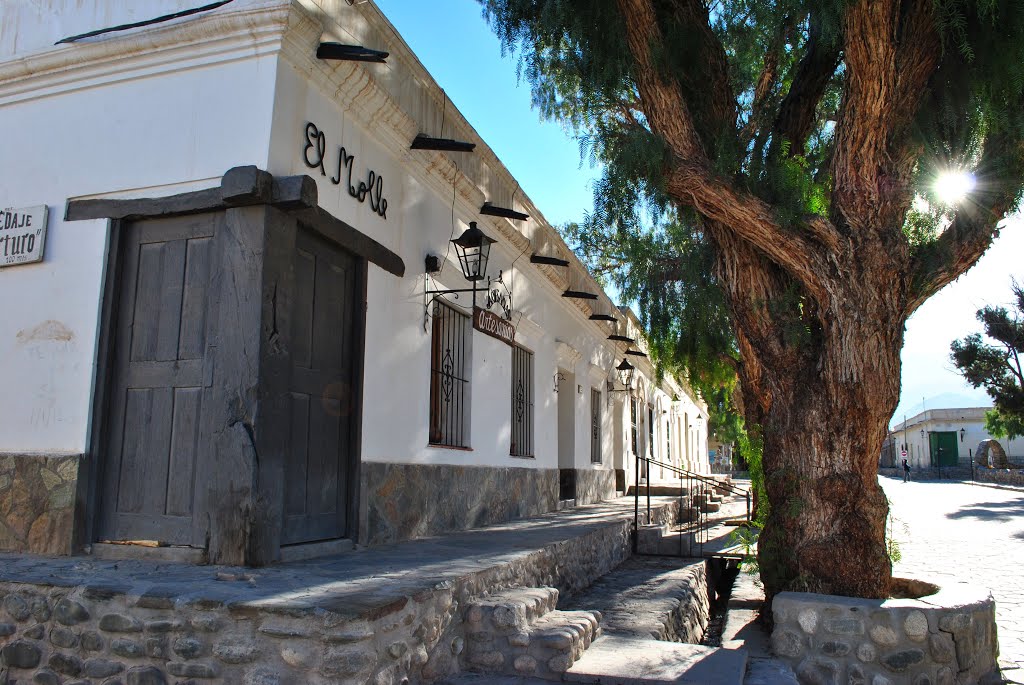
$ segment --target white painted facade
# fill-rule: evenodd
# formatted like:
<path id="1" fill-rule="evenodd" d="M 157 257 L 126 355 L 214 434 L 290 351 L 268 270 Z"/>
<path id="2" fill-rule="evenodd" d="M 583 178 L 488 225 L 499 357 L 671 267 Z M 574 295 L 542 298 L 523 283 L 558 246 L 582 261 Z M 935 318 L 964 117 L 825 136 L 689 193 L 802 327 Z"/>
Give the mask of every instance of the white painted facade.
<path id="1" fill-rule="evenodd" d="M 927 410 L 894 424 L 888 440 L 895 445 L 896 463 L 900 463 L 902 447 L 906 444 L 908 462 L 915 468 L 930 467 L 929 432 L 957 433 L 957 460 L 960 465 L 969 465 L 981 441 L 993 438 L 985 429 L 985 414 L 989 407 L 970 407 Z M 1024 438 L 998 439 L 1008 457 L 1018 462 L 1024 459 Z M 960 432 L 963 428 L 962 439 Z"/>
<path id="2" fill-rule="evenodd" d="M 363 462 L 632 471 L 630 410 L 624 392 L 609 392 L 608 384 L 628 346 L 605 339 L 613 331 L 639 338 L 637 317 L 616 308 L 451 103 L 372 2 L 351 6 L 342 0 L 237 0 L 215 11 L 54 47 L 64 36 L 167 14 L 195 5 L 183 0 L 7 0 L 0 8 L 0 124 L 7 163 L 0 170 L 0 207 L 49 206 L 49 234 L 42 263 L 0 269 L 0 290 L 10 294 L 0 328 L 0 454 L 89 455 L 101 304 L 111 223 L 103 220 L 64 222 L 65 203 L 76 199 L 160 197 L 217 186 L 226 169 L 252 164 L 277 176 L 309 175 L 317 181 L 320 207 L 401 256 L 407 268 L 400 279 L 371 264 L 368 274 L 361 458 Z M 430 331 L 425 319 L 425 288 L 467 288 L 448 242 L 474 221 L 494 239 L 489 274 L 500 272 L 513 291 L 517 343 L 533 352 L 534 457 L 510 457 L 511 358 L 509 345 L 477 332 L 471 336 L 470 452 L 429 445 Z M 681 383 L 669 378 L 658 383 L 648 358 L 630 356 L 637 369 L 636 395 L 641 399 L 638 445 L 658 460 L 707 473 L 707 408 Z M 353 156 L 352 183 L 366 180 L 370 170 L 383 179 L 386 219 L 346 192 L 347 178 L 334 185 L 339 145 Z M 388 50 L 387 64 L 319 60 L 314 54 L 321 40 Z M 473 154 L 410 150 L 417 133 L 477 143 Z M 591 459 L 591 389 L 602 392 L 601 459 Z M 325 174 L 309 164 L 306 131 L 311 122 L 325 135 Z M 531 219 L 523 222 L 479 214 L 484 201 L 525 212 Z M 423 273 L 427 254 L 448 256 L 441 273 L 432 278 Z M 529 263 L 533 252 L 570 260 L 568 268 Z M 594 302 L 561 297 L 566 289 L 599 292 Z M 596 312 L 619 315 L 620 327 L 587 318 Z M 649 417 L 654 417 L 654 442 L 649 444 Z M 452 302 L 468 308 L 468 295 Z"/>

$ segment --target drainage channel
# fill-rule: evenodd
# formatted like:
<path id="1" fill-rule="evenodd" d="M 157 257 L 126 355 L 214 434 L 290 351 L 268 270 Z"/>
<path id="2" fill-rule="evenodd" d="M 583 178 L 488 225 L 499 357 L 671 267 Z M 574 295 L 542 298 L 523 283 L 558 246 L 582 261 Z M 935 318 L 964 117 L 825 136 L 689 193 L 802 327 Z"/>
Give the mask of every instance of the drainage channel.
<path id="1" fill-rule="evenodd" d="M 740 571 L 739 563 L 734 559 L 718 557 L 711 557 L 706 560 L 707 586 L 710 610 L 710 616 L 707 630 L 700 644 L 713 647 L 722 647 L 722 636 L 728 616 L 728 606 L 736 579 Z"/>

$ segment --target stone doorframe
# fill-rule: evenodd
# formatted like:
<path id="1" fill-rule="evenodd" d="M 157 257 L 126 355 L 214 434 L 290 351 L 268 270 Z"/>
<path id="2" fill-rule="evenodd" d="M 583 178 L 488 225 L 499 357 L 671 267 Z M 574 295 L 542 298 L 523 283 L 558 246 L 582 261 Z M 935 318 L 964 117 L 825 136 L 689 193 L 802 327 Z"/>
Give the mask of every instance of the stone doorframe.
<path id="1" fill-rule="evenodd" d="M 69 200 L 64 221 L 111 219 L 110 245 L 104 279 L 95 386 L 89 449 L 79 474 L 79 494 L 71 549 L 78 552 L 94 541 L 105 435 L 116 297 L 120 269 L 118 243 L 124 225 L 131 221 L 192 214 L 222 212 L 233 249 L 220 265 L 233 275 L 223 283 L 224 295 L 239 305 L 230 310 L 222 345 L 232 352 L 218 355 L 213 406 L 208 407 L 220 427 L 216 440 L 217 471 L 223 476 L 198 495 L 197 515 L 209 518 L 204 559 L 210 563 L 258 566 L 280 560 L 283 502 L 283 428 L 287 428 L 284 402 L 287 356 L 277 345 L 277 283 L 291 267 L 287 241 L 301 226 L 355 255 L 362 263 L 358 300 L 366 304 L 367 263 L 372 262 L 395 276 L 404 277 L 405 266 L 399 255 L 320 208 L 315 180 L 307 176 L 276 177 L 253 166 L 228 169 L 219 187 L 159 198 L 125 200 L 109 199 Z M 365 317 L 365 305 L 357 314 L 354 397 L 362 398 Z M 355 403 L 352 483 L 359 483 L 362 401 Z M 354 538 L 360 529 L 358 493 L 352 493 L 349 535 Z M 198 560 L 194 553 L 183 555 L 183 560 Z"/>

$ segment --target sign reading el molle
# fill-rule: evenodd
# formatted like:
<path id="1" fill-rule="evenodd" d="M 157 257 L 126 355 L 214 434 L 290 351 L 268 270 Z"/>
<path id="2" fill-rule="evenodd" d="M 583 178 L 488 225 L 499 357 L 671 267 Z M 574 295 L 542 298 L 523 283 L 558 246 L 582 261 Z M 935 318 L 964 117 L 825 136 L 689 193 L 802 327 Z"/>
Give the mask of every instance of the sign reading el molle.
<path id="1" fill-rule="evenodd" d="M 474 315 L 473 320 L 475 329 L 502 341 L 510 345 L 514 343 L 515 328 L 511 323 L 495 314 L 479 307 L 474 308 Z"/>
<path id="2" fill-rule="evenodd" d="M 0 267 L 31 263 L 42 261 L 46 235 L 47 213 L 47 205 L 24 208 L 6 208 L 0 211 Z"/>
<path id="3" fill-rule="evenodd" d="M 355 156 L 347 153 L 345 147 L 339 145 L 337 158 L 336 173 L 330 177 L 331 184 L 338 185 L 342 183 L 342 168 L 347 169 L 346 184 L 350 196 L 362 203 L 368 199 L 371 209 L 385 220 L 388 203 L 383 196 L 383 177 L 372 170 L 368 170 L 367 181 L 360 181 L 357 186 L 353 184 L 352 178 Z M 325 160 L 327 145 L 326 134 L 311 122 L 306 124 L 305 135 L 305 146 L 303 150 L 303 159 L 307 167 L 320 169 L 322 175 L 326 177 Z"/>

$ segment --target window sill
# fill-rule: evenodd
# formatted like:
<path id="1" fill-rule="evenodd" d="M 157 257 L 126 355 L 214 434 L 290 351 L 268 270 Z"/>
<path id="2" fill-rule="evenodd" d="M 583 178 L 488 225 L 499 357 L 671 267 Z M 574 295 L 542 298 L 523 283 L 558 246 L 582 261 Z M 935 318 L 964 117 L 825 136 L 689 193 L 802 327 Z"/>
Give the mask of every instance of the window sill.
<path id="1" fill-rule="evenodd" d="M 534 460 L 536 459 L 535 455 L 519 455 L 509 454 L 510 457 L 515 459 Z"/>
<path id="2" fill-rule="evenodd" d="M 473 448 L 470 447 L 454 446 L 438 444 L 428 443 L 429 448 L 460 451 L 472 452 Z"/>

